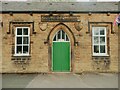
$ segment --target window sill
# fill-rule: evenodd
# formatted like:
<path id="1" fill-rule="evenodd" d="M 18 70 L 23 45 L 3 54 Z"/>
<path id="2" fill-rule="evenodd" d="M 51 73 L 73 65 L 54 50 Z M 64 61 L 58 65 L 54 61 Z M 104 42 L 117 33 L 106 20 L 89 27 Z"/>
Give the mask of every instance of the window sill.
<path id="1" fill-rule="evenodd" d="M 30 57 L 30 55 L 28 54 L 14 54 L 13 57 Z"/>
<path id="2" fill-rule="evenodd" d="M 93 55 L 93 57 L 109 57 L 109 55 Z"/>

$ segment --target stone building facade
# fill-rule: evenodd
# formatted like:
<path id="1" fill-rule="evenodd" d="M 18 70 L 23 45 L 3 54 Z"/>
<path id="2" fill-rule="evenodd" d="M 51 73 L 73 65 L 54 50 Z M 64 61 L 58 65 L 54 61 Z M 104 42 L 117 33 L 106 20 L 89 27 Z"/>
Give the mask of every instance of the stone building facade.
<path id="1" fill-rule="evenodd" d="M 1 23 L 2 33 L 0 37 L 2 37 L 2 73 L 41 73 L 64 72 L 70 72 L 74 73 L 89 72 L 118 72 L 118 26 L 113 24 L 114 21 L 119 12 L 117 6 L 118 8 L 118 3 L 114 2 L 108 3 L 69 3 L 51 3 L 19 2 L 21 3 L 15 2 L 3 2 L 2 6 L 3 8 L 1 15 L 2 15 L 2 19 Z M 89 4 L 89 6 L 86 5 Z"/>

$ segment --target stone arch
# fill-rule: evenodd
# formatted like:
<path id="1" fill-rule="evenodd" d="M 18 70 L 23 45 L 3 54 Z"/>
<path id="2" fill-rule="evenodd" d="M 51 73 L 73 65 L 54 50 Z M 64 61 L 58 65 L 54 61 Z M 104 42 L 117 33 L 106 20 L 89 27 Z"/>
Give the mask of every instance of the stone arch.
<path id="1" fill-rule="evenodd" d="M 75 37 L 73 33 L 69 27 L 63 23 L 60 23 L 56 25 L 50 32 L 47 38 L 47 39 L 50 45 L 51 43 L 52 45 L 52 41 L 54 36 L 56 32 L 62 29 L 65 33 L 66 32 L 70 39 L 71 45 L 73 46 L 75 42 L 76 42 Z"/>
<path id="2" fill-rule="evenodd" d="M 49 56 L 48 61 L 49 71 L 51 72 L 52 71 L 51 66 L 52 68 L 52 61 L 51 63 L 52 57 L 52 48 L 53 38 L 57 31 L 61 30 L 62 29 L 68 36 L 70 40 L 71 48 L 71 53 L 70 51 L 71 55 L 71 67 L 70 68 L 72 73 L 74 65 L 73 63 L 73 59 L 74 55 L 73 56 L 74 50 L 74 46 L 76 41 L 75 37 L 73 33 L 69 27 L 63 23 L 60 23 L 58 24 L 53 28 L 52 29 L 49 34 L 47 38 L 47 40 L 49 44 L 48 49 L 49 47 L 48 51 L 49 55 L 47 56 Z"/>

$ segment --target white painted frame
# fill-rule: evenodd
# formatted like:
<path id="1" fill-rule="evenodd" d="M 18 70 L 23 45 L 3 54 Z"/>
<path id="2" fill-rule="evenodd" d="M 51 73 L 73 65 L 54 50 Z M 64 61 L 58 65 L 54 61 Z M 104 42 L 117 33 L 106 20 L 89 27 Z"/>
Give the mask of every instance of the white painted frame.
<path id="1" fill-rule="evenodd" d="M 106 31 L 107 33 L 106 28 L 107 27 L 92 27 L 92 48 L 93 56 L 108 56 L 107 47 L 107 36 Z M 105 53 L 100 53 L 100 45 L 105 45 Z M 94 50 L 94 45 L 98 45 L 99 47 L 99 53 L 95 53 Z M 102 37 L 100 36 L 105 37 L 105 44 L 100 44 L 100 37 Z M 98 44 L 94 44 L 94 37 L 97 36 L 99 39 L 99 43 Z M 105 35 L 100 35 L 100 28 L 103 28 L 105 33 Z M 99 35 L 95 35 L 94 34 L 95 28 L 98 28 L 99 32 Z"/>
<path id="2" fill-rule="evenodd" d="M 65 31 L 64 34 L 65 32 L 64 37 L 65 38 L 64 41 L 58 41 L 58 32 L 60 31 L 60 37 L 62 40 L 62 30 L 60 30 L 58 31 L 57 31 L 55 35 L 54 35 L 52 39 L 54 43 L 55 42 L 70 42 L 70 39 L 66 33 Z M 56 36 L 56 41 L 54 41 L 54 37 Z M 68 37 L 68 41 L 66 41 L 66 37 Z"/>
<path id="3" fill-rule="evenodd" d="M 30 48 L 30 27 L 16 27 L 15 34 L 15 51 L 14 56 L 29 56 Z M 22 37 L 22 44 L 19 46 L 22 46 L 22 53 L 17 53 L 17 45 L 18 47 L 17 42 L 17 37 Z M 23 47 L 24 45 L 27 46 L 28 46 L 28 53 L 23 53 Z M 23 45 L 23 37 L 28 37 L 28 44 L 25 44 Z M 28 28 L 28 35 L 23 35 L 23 30 L 24 28 Z M 21 28 L 22 30 L 22 35 L 17 35 L 17 29 L 18 29 Z"/>

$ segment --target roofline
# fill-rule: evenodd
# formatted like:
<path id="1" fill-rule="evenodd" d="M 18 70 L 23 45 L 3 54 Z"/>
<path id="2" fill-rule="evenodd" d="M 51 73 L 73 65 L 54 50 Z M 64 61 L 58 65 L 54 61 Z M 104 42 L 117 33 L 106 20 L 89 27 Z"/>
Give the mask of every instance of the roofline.
<path id="1" fill-rule="evenodd" d="M 57 14 L 62 13 L 72 13 L 70 12 L 75 13 L 114 13 L 112 14 L 116 13 L 120 13 L 120 11 L 0 11 L 0 13 L 6 14 L 7 13 L 46 13 L 44 14 L 49 13 L 53 13 Z"/>

